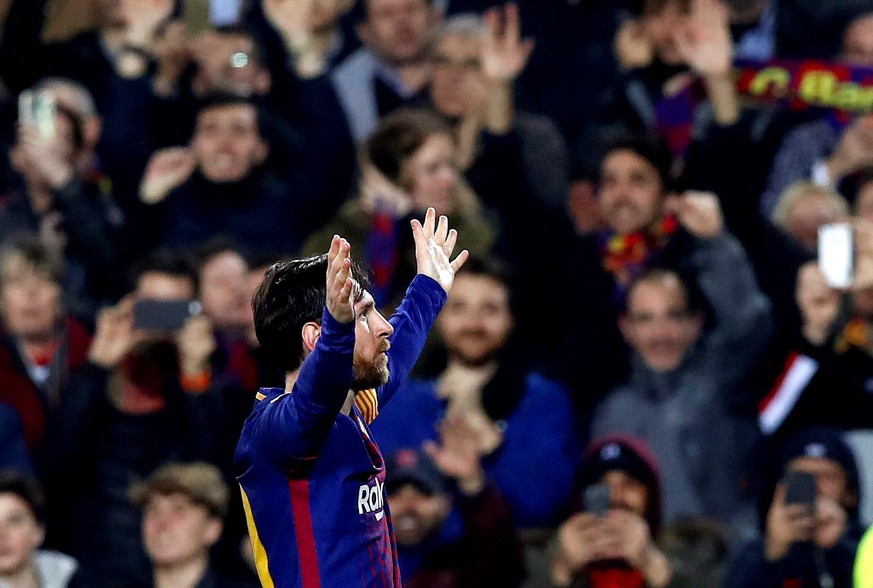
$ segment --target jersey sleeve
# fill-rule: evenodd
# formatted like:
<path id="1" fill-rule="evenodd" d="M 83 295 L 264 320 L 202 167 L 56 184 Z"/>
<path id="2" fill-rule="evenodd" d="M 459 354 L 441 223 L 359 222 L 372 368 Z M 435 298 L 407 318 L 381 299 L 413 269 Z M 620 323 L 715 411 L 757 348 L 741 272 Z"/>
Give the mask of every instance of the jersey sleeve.
<path id="1" fill-rule="evenodd" d="M 394 328 L 389 355 L 389 366 L 390 374 L 388 382 L 376 390 L 378 406 L 383 406 L 388 402 L 408 376 L 416 362 L 423 348 L 431 328 L 446 301 L 447 296 L 445 290 L 433 278 L 418 274 L 412 281 L 401 304 L 389 320 Z"/>
<path id="2" fill-rule="evenodd" d="M 272 400 L 259 417 L 254 433 L 258 447 L 280 463 L 287 464 L 316 458 L 331 429 L 347 397 L 353 378 L 353 358 L 355 337 L 354 322 L 346 324 L 337 322 L 325 308 L 322 319 L 322 331 L 315 348 L 302 364 L 298 378 L 291 392 L 283 394 Z"/>

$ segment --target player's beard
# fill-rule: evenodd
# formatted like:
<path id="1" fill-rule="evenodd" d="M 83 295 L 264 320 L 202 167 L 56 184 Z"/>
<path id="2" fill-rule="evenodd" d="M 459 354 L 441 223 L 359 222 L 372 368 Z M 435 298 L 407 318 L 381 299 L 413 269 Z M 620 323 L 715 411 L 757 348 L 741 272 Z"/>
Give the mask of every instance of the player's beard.
<path id="1" fill-rule="evenodd" d="M 353 376 L 352 389 L 356 392 L 378 387 L 387 383 L 390 374 L 384 353 L 379 352 L 373 360 L 366 361 L 356 356 L 353 361 Z"/>

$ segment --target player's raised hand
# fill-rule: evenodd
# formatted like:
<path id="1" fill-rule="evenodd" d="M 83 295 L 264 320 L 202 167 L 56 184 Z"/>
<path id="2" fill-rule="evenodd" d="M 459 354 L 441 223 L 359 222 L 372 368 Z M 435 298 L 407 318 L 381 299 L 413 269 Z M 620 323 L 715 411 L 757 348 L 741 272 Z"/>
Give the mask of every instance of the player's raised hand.
<path id="1" fill-rule="evenodd" d="M 354 286 L 354 281 L 351 276 L 350 244 L 344 239 L 335 234 L 332 240 L 330 249 L 328 253 L 328 266 L 326 278 L 326 306 L 332 317 L 342 323 L 351 323 L 354 319 L 354 311 L 351 296 Z"/>
<path id="2" fill-rule="evenodd" d="M 411 220 L 417 265 L 417 273 L 430 277 L 439 283 L 446 292 L 450 290 L 453 282 L 455 273 L 464 265 L 470 253 L 466 250 L 461 251 L 454 260 L 450 259 L 456 244 L 458 235 L 456 229 L 449 229 L 447 216 L 441 215 L 437 222 L 435 209 L 431 207 L 427 209 L 423 225 L 418 219 Z"/>

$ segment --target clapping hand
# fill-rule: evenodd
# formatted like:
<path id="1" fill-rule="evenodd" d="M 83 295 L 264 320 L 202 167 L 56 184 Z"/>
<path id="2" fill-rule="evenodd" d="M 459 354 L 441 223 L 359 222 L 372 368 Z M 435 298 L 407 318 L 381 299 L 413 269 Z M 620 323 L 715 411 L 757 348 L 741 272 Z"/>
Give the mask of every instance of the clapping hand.
<path id="1" fill-rule="evenodd" d="M 417 265 L 417 273 L 428 276 L 438 282 L 443 289 L 448 293 L 453 283 L 455 273 L 460 269 L 469 257 L 469 253 L 466 249 L 460 252 L 454 260 L 450 260 L 452 254 L 455 247 L 458 235 L 457 230 L 448 228 L 448 218 L 442 214 L 436 221 L 436 213 L 434 208 L 427 208 L 424 224 L 416 219 L 411 221 Z"/>
<path id="2" fill-rule="evenodd" d="M 470 424 L 463 415 L 452 415 L 439 424 L 440 443 L 430 442 L 424 443 L 424 449 L 445 475 L 456 480 L 459 488 L 464 494 L 470 496 L 480 493 L 485 483 L 485 476 L 481 463 L 482 456 L 477 432 Z"/>

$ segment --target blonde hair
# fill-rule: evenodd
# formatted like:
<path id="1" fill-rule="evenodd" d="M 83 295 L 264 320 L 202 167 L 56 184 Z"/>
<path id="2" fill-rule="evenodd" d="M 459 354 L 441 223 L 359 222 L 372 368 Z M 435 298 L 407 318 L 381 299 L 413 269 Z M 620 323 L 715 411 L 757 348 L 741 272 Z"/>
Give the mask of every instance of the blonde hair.
<path id="1" fill-rule="evenodd" d="M 850 207 L 844 197 L 832 189 L 806 181 L 799 181 L 788 186 L 781 194 L 772 215 L 772 220 L 776 226 L 784 231 L 788 231 L 788 217 L 793 207 L 799 200 L 809 197 L 814 197 L 826 200 L 835 216 L 849 216 Z"/>
<path id="2" fill-rule="evenodd" d="M 129 492 L 130 501 L 141 507 L 145 506 L 154 495 L 182 494 L 193 502 L 206 508 L 214 517 L 223 518 L 227 511 L 229 499 L 229 490 L 218 468 L 205 462 L 195 462 L 191 463 L 171 463 L 160 467 L 144 481 L 132 485 Z"/>

